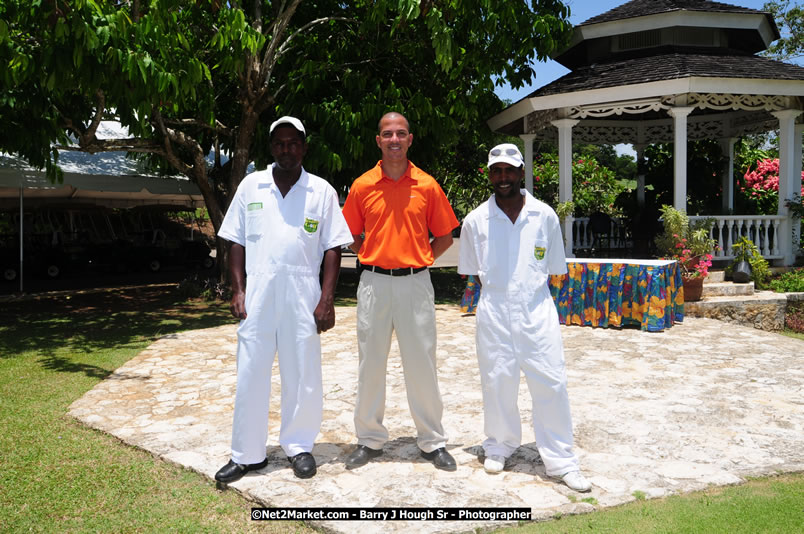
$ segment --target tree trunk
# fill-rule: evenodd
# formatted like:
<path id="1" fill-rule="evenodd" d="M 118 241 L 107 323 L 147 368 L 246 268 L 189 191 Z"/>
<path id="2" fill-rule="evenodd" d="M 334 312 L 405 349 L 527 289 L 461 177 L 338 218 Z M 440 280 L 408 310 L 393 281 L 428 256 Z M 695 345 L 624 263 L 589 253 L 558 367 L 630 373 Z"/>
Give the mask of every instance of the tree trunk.
<path id="1" fill-rule="evenodd" d="M 258 113 L 250 103 L 244 103 L 241 119 L 237 132 L 237 139 L 232 160 L 232 167 L 230 171 L 229 184 L 229 196 L 233 195 L 242 180 L 245 176 L 248 167 L 251 144 L 253 139 L 258 120 Z"/>

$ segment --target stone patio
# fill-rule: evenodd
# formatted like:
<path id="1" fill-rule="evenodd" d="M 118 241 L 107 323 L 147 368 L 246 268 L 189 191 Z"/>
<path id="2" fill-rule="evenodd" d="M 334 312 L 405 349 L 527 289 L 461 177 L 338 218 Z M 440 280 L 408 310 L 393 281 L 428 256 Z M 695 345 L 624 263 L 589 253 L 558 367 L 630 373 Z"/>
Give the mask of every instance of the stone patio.
<path id="1" fill-rule="evenodd" d="M 419 457 L 395 341 L 389 361 L 386 423 L 392 435 L 383 456 L 358 470 L 346 471 L 343 461 L 355 442 L 352 419 L 356 387 L 357 357 L 354 308 L 338 308 L 336 328 L 323 335 L 324 421 L 314 452 L 320 468 L 315 478 L 296 480 L 278 444 L 279 376 L 275 368 L 272 383 L 272 417 L 267 450 L 269 465 L 230 486 L 267 507 L 531 507 L 533 519 L 545 519 L 557 514 L 589 512 L 633 500 L 636 491 L 654 497 L 741 482 L 747 476 L 804 470 L 804 342 L 753 328 L 693 317 L 661 333 L 563 326 L 576 445 L 582 468 L 593 484 L 592 493 L 580 494 L 545 476 L 530 430 L 530 398 L 523 381 L 519 394 L 524 443 L 501 475 L 487 475 L 476 457 L 483 435 L 481 392 L 474 350 L 474 316 L 462 316 L 457 306 L 437 306 L 439 375 L 445 408 L 444 425 L 450 437 L 448 446 L 459 465 L 457 472 L 441 472 Z M 71 405 L 70 414 L 88 425 L 210 477 L 228 460 L 235 378 L 235 324 L 163 337 Z M 405 522 L 351 522 L 313 523 L 329 532 L 407 532 L 414 526 Z M 492 528 L 502 523 L 429 521 L 416 523 L 417 532 L 464 532 L 479 528 Z"/>

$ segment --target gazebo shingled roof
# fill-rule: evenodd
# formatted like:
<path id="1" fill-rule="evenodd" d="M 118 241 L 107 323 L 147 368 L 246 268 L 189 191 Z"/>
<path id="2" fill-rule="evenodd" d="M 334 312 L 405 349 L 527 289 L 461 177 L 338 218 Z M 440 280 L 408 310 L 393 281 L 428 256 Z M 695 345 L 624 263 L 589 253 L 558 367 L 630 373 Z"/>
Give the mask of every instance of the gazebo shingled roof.
<path id="1" fill-rule="evenodd" d="M 578 25 L 581 26 L 614 21 L 681 10 L 690 11 L 733 13 L 766 14 L 765 12 L 713 1 L 702 2 L 698 0 L 633 0 L 587 20 Z"/>
<path id="2" fill-rule="evenodd" d="M 533 92 L 527 98 L 568 92 L 611 87 L 694 76 L 716 78 L 778 79 L 804 81 L 804 68 L 794 65 L 758 56 L 715 53 L 704 53 L 696 54 L 673 52 L 639 58 L 625 59 L 585 66 L 577 69 Z"/>

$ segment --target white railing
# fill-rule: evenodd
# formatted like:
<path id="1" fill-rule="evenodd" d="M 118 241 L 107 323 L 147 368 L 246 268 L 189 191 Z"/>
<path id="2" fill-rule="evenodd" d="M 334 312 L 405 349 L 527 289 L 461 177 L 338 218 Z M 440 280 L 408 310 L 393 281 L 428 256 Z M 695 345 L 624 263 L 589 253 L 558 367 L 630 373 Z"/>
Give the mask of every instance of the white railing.
<path id="1" fill-rule="evenodd" d="M 611 219 L 611 227 L 608 236 L 603 238 L 608 242 L 605 248 L 614 249 L 629 249 L 633 244 L 627 226 L 627 220 Z M 594 244 L 594 234 L 589 224 L 590 220 L 589 217 L 573 218 L 572 225 L 573 239 L 572 241 L 574 250 L 585 249 L 592 249 Z"/>
<path id="2" fill-rule="evenodd" d="M 749 238 L 758 248 L 764 258 L 770 260 L 784 258 L 779 237 L 784 216 L 747 215 L 709 216 L 689 216 L 690 222 L 709 219 L 713 221 L 709 234 L 718 242 L 718 249 L 713 254 L 714 259 L 730 260 L 734 258 L 733 244 L 744 236 Z M 594 243 L 594 236 L 587 216 L 572 219 L 573 250 L 590 250 L 594 248 L 619 249 L 629 249 L 634 245 L 625 220 L 612 219 L 610 232 L 605 243 Z"/>
<path id="3" fill-rule="evenodd" d="M 779 240 L 781 222 L 785 220 L 785 216 L 733 215 L 727 216 L 689 216 L 691 222 L 708 219 L 712 219 L 713 223 L 710 229 L 711 235 L 717 242 L 720 248 L 713 254 L 714 259 L 734 259 L 734 254 L 732 245 L 744 236 L 751 240 L 758 248 L 764 259 L 776 259 L 783 258 Z"/>

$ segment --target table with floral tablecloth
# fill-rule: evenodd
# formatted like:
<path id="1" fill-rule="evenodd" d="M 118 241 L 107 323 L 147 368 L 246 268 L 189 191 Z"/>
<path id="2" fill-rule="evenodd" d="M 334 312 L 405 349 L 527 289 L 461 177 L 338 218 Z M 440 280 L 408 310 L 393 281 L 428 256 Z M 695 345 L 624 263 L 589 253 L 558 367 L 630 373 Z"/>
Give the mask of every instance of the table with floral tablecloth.
<path id="1" fill-rule="evenodd" d="M 646 331 L 661 331 L 684 319 L 684 302 L 681 270 L 674 260 L 601 259 L 575 259 L 567 259 L 568 275 L 550 276 L 550 290 L 558 311 L 561 324 L 601 327 L 637 326 Z M 466 290 L 462 300 L 462 311 L 473 313 L 480 292 L 473 278 L 469 277 Z"/>

